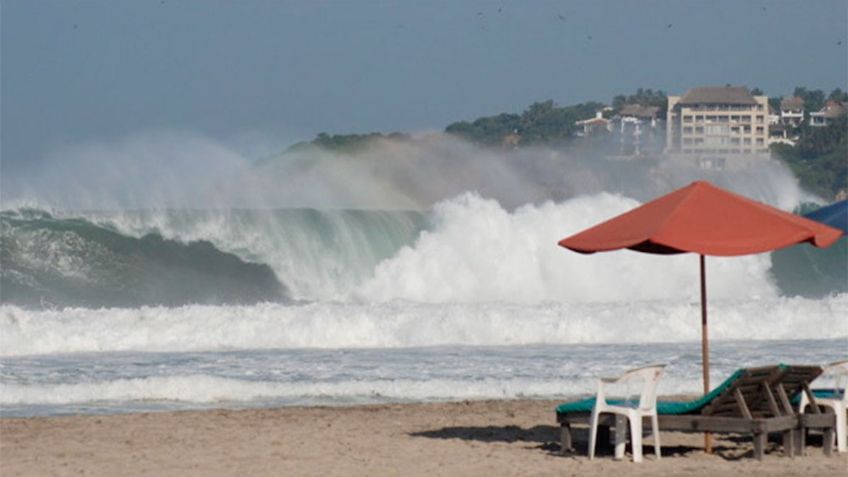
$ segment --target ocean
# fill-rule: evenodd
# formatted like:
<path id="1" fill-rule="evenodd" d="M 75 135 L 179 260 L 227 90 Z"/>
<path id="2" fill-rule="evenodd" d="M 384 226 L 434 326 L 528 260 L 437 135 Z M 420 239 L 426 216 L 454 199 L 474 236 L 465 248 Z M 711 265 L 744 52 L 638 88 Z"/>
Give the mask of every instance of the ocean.
<path id="1" fill-rule="evenodd" d="M 594 392 L 596 378 L 657 361 L 668 364 L 660 394 L 696 394 L 701 390 L 698 256 L 657 256 L 625 251 L 583 256 L 556 246 L 559 239 L 638 205 L 639 201 L 619 193 L 603 192 L 510 207 L 469 191 L 441 201 L 425 210 L 315 208 L 66 210 L 31 207 L 8 208 L 0 212 L 2 274 L 0 288 L 0 412 L 4 417 L 161 410 L 519 398 L 566 399 Z M 707 259 L 712 375 L 714 384 L 738 367 L 786 362 L 822 364 L 844 358 L 848 345 L 848 296 L 842 276 L 822 276 L 824 265 L 845 264 L 846 239 L 829 250 L 809 252 L 806 245 L 773 254 Z M 805 276 L 816 277 L 816 288 L 793 289 L 793 283 L 811 283 Z M 776 266 L 785 253 L 791 266 Z"/>

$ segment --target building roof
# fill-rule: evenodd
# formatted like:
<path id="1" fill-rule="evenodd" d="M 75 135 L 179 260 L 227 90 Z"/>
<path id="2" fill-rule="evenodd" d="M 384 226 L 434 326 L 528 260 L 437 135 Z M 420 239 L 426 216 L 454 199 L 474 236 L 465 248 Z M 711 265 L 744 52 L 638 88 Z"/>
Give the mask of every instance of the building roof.
<path id="1" fill-rule="evenodd" d="M 804 107 L 804 102 L 802 98 L 797 96 L 795 97 L 782 99 L 780 104 L 781 110 L 802 110 Z"/>
<path id="2" fill-rule="evenodd" d="M 638 104 L 628 104 L 623 106 L 619 114 L 622 116 L 633 116 L 643 118 L 655 118 L 660 108 L 656 106 L 645 106 Z"/>
<path id="3" fill-rule="evenodd" d="M 574 124 L 581 125 L 605 125 L 609 122 L 607 119 L 601 118 L 591 118 L 589 119 L 580 121 L 576 121 L 576 123 Z"/>
<path id="4" fill-rule="evenodd" d="M 846 103 L 835 101 L 827 101 L 825 106 L 822 111 L 825 117 L 830 118 L 837 118 L 842 116 L 848 114 L 848 106 Z"/>
<path id="5" fill-rule="evenodd" d="M 745 87 L 721 86 L 717 87 L 709 86 L 707 87 L 697 87 L 690 90 L 682 96 L 678 104 L 683 105 L 706 104 L 726 104 L 749 105 L 755 105 L 758 103 Z"/>

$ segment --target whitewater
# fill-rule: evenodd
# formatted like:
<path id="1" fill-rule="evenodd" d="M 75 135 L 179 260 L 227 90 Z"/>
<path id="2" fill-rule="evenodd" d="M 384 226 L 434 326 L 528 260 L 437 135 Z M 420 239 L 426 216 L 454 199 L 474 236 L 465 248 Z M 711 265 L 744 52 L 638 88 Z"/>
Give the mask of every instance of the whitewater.
<path id="1" fill-rule="evenodd" d="M 29 213 L 31 221 L 75 221 L 138 240 L 153 232 L 178 245 L 209 240 L 221 254 L 231 253 L 246 260 L 270 265 L 286 294 L 258 302 L 107 307 L 1 305 L 0 310 L 0 404 L 5 415 L 25 415 L 258 406 L 525 397 L 564 398 L 592 391 L 595 376 L 615 373 L 637 363 L 666 362 L 671 365 L 662 389 L 665 393 L 696 393 L 699 381 L 699 304 L 697 300 L 697 258 L 692 256 L 659 257 L 630 252 L 582 256 L 557 247 L 557 239 L 639 204 L 616 194 L 602 194 L 505 210 L 495 201 L 470 193 L 439 203 L 431 212 L 275 211 L 84 213 L 66 217 Z M 708 260 L 714 379 L 718 380 L 741 364 L 775 362 L 825 362 L 845 352 L 848 294 L 812 299 L 782 295 L 769 276 L 770 256 L 766 255 Z M 100 271 L 79 264 L 125 259 L 58 228 L 56 237 L 43 231 L 27 236 L 31 248 L 18 248 L 14 262 L 42 272 L 47 265 L 30 256 L 46 248 L 62 256 L 52 272 L 70 282 L 96 283 Z M 7 224 L 6 237 L 24 233 Z M 37 237 L 50 241 L 50 246 L 38 247 Z"/>
<path id="2" fill-rule="evenodd" d="M 658 256 L 626 251 L 581 256 L 557 246 L 559 239 L 632 208 L 688 177 L 669 167 L 630 177 L 634 164 L 575 166 L 562 183 L 534 187 L 553 175 L 543 166 L 564 160 L 553 153 L 536 154 L 538 176 L 520 179 L 496 157 L 482 157 L 473 165 L 450 165 L 471 152 L 454 144 L 438 161 L 440 143 L 417 152 L 402 144 L 394 164 L 417 155 L 434 170 L 415 166 L 423 178 L 438 170 L 446 178 L 438 190 L 419 190 L 419 196 L 396 201 L 396 192 L 413 190 L 413 175 L 401 168 L 390 173 L 410 181 L 385 189 L 400 208 L 311 204 L 281 207 L 185 206 L 94 207 L 105 200 L 74 204 L 70 194 L 64 208 L 33 203 L 5 207 L 0 213 L 0 414 L 16 416 L 163 410 L 503 398 L 565 399 L 593 392 L 595 378 L 656 361 L 669 364 L 659 392 L 666 394 L 697 394 L 700 389 L 700 314 L 697 255 Z M 848 293 L 824 290 L 804 294 L 785 284 L 820 273 L 822 263 L 845 263 L 845 239 L 831 251 L 788 250 L 790 267 L 775 267 L 781 253 L 707 259 L 713 382 L 719 382 L 737 367 L 781 362 L 824 363 L 843 358 L 848 345 Z M 772 168 L 756 172 L 714 176 L 710 179 L 790 211 L 806 197 L 784 170 Z M 309 190 L 332 190 L 338 183 L 309 183 L 335 169 L 318 162 L 313 175 L 293 177 Z M 493 181 L 469 185 L 469 176 Z M 304 164 L 288 158 L 290 168 L 303 169 Z"/>

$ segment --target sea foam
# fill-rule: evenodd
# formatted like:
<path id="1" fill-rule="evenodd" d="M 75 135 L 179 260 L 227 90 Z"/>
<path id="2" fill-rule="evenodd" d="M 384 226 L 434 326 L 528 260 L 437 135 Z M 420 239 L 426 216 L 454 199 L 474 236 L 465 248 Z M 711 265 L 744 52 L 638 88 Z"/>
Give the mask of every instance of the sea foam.
<path id="1" fill-rule="evenodd" d="M 694 341 L 700 338 L 700 306 L 695 296 L 685 300 L 624 301 L 613 303 L 573 303 L 549 302 L 532 305 L 509 303 L 463 304 L 436 304 L 396 301 L 381 303 L 315 303 L 298 305 L 264 304 L 249 306 L 226 306 L 144 307 L 136 309 L 94 309 L 28 310 L 9 305 L 0 307 L 0 356 L 109 351 L 174 351 L 293 348 L 395 348 L 444 345 L 492 345 L 594 343 L 629 343 Z M 822 339 L 848 336 L 848 294 L 823 299 L 779 298 L 738 300 L 714 299 L 709 304 L 711 338 L 716 339 Z"/>

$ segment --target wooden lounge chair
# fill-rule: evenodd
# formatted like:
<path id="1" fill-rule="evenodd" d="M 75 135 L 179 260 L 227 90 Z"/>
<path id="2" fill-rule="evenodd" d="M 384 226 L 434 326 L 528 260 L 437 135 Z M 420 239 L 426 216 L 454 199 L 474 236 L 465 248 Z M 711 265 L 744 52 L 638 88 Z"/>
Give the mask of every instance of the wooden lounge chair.
<path id="1" fill-rule="evenodd" d="M 782 433 L 784 450 L 787 455 L 793 455 L 802 450 L 794 451 L 794 447 L 804 445 L 799 432 L 805 427 L 816 427 L 831 433 L 833 428 L 833 416 L 807 418 L 796 414 L 788 403 L 822 372 L 819 366 L 794 366 L 779 365 L 738 370 L 725 381 L 702 398 L 686 402 L 658 401 L 657 406 L 660 430 L 695 432 L 727 433 L 748 435 L 752 436 L 755 458 L 761 461 L 769 433 Z M 572 448 L 571 425 L 586 422 L 594 403 L 591 399 L 560 405 L 557 409 L 557 418 L 562 430 L 562 447 L 565 452 Z M 613 419 L 609 418 L 600 424 L 607 427 L 600 435 L 609 437 L 609 427 L 616 425 Z M 830 449 L 826 443 L 824 452 L 830 456 Z"/>
<path id="2" fill-rule="evenodd" d="M 802 394 L 798 409 L 807 420 L 816 418 L 815 414 L 820 414 L 823 409 L 835 414 L 836 422 L 836 432 L 837 452 L 843 453 L 848 451 L 848 416 L 848 394 L 846 390 L 848 383 L 848 360 L 842 360 L 823 366 L 824 374 L 835 380 L 834 387 L 822 389 L 812 389 L 812 396 L 815 402 L 813 403 L 807 393 Z M 801 438 L 806 436 L 802 433 Z M 805 411 L 813 416 L 807 415 Z"/>

